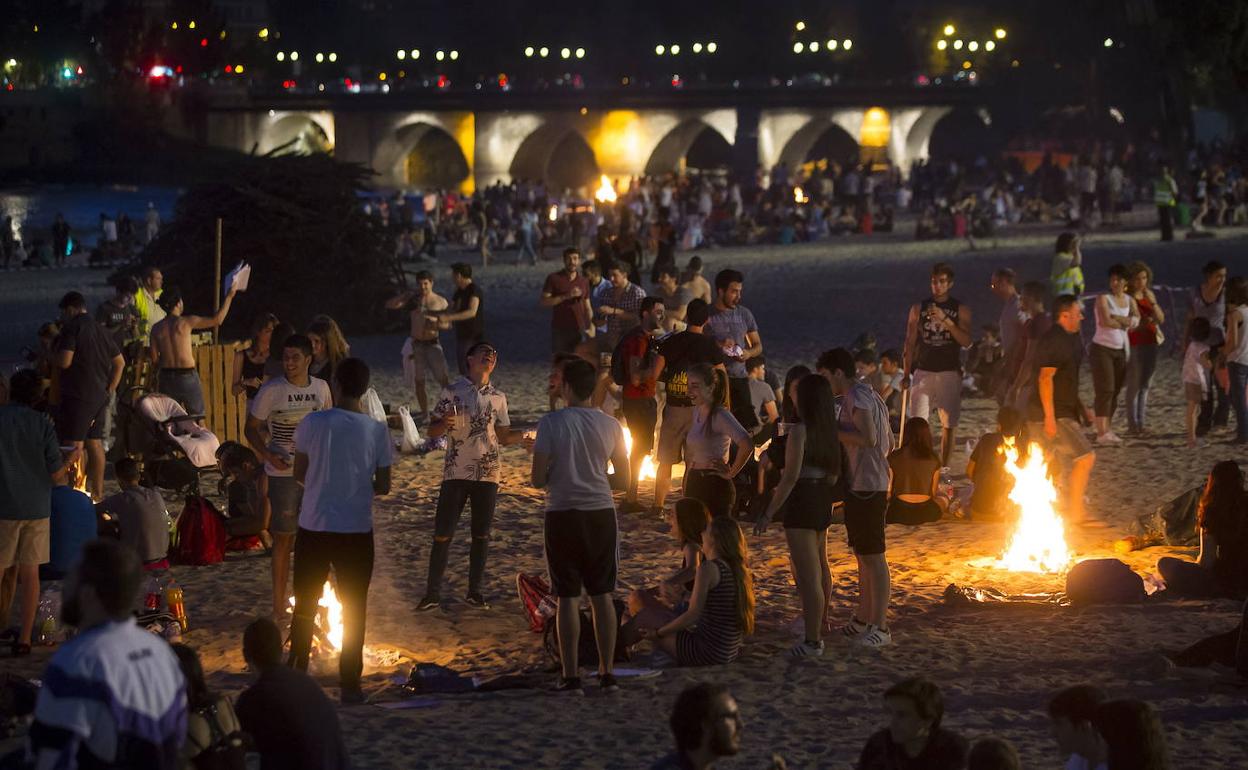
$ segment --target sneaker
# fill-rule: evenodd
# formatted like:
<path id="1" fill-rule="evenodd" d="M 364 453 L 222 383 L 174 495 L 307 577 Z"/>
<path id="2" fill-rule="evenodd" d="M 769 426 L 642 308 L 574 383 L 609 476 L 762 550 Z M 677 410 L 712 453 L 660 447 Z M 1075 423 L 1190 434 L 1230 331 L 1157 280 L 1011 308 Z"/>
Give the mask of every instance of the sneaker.
<path id="1" fill-rule="evenodd" d="M 343 687 L 340 694 L 340 702 L 344 705 L 357 705 L 365 703 L 367 699 L 361 688 L 357 687 Z"/>
<path id="2" fill-rule="evenodd" d="M 418 612 L 424 612 L 440 608 L 440 598 L 435 596 L 425 596 L 419 603 L 416 608 Z"/>
<path id="3" fill-rule="evenodd" d="M 841 635 L 848 639 L 854 639 L 864 634 L 871 629 L 870 625 L 860 621 L 855 617 L 851 616 L 851 621 L 842 627 L 840 631 Z"/>
<path id="4" fill-rule="evenodd" d="M 864 647 L 877 648 L 891 645 L 892 641 L 891 632 L 883 628 L 872 626 L 868 631 L 855 638 L 855 643 Z"/>
<path id="5" fill-rule="evenodd" d="M 472 606 L 481 609 L 487 610 L 492 607 L 480 593 L 470 593 L 466 595 L 464 602 Z"/>
<path id="6" fill-rule="evenodd" d="M 620 688 L 618 681 L 614 674 L 609 673 L 599 675 L 599 683 L 601 691 L 605 693 L 610 693 L 617 692 Z"/>
<path id="7" fill-rule="evenodd" d="M 804 640 L 790 649 L 790 657 L 821 657 L 824 652 L 825 646 L 822 640 L 813 643 L 808 640 Z"/>
<path id="8" fill-rule="evenodd" d="M 580 677 L 560 677 L 557 684 L 552 690 L 555 694 L 583 696 L 584 694 Z"/>
<path id="9" fill-rule="evenodd" d="M 647 509 L 637 501 L 623 501 L 619 507 L 619 511 L 622 513 L 641 513 Z"/>
<path id="10" fill-rule="evenodd" d="M 1095 443 L 1102 446 L 1117 446 L 1122 445 L 1123 441 L 1121 438 L 1111 431 L 1108 432 L 1097 437 Z"/>

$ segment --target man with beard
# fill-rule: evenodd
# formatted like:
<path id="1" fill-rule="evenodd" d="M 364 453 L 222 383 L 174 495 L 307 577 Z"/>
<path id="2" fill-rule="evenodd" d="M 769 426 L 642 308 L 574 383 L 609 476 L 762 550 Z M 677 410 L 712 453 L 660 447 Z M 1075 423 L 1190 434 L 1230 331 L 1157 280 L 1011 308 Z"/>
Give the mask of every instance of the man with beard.
<path id="1" fill-rule="evenodd" d="M 676 750 L 651 766 L 651 770 L 705 770 L 714 766 L 715 761 L 723 757 L 735 756 L 740 750 L 743 725 L 736 701 L 723 685 L 700 683 L 682 690 L 674 703 L 669 722 L 676 744 Z"/>
<path id="2" fill-rule="evenodd" d="M 903 354 L 905 358 L 903 388 L 911 388 L 907 417 L 921 417 L 927 420 L 933 408 L 939 412 L 942 424 L 940 458 L 943 467 L 948 465 L 960 416 L 962 379 L 961 349 L 971 345 L 972 312 L 970 308 L 949 295 L 954 283 L 953 267 L 943 261 L 932 268 L 930 280 L 932 296 L 911 307 L 908 320 L 906 342 Z"/>
<path id="3" fill-rule="evenodd" d="M 716 299 L 703 332 L 719 343 L 724 352 L 729 380 L 731 411 L 744 428 L 751 430 L 760 424 L 750 405 L 749 380 L 744 361 L 763 354 L 763 346 L 755 318 L 750 310 L 741 305 L 744 276 L 738 270 L 726 269 L 718 272 L 715 278 Z"/>
<path id="4" fill-rule="evenodd" d="M 70 767 L 137 767 L 157 769 L 180 767 L 180 748 L 186 738 L 187 702 L 185 681 L 174 652 L 163 639 L 138 627 L 130 612 L 136 603 L 143 572 L 136 552 L 114 541 L 96 540 L 85 545 L 82 558 L 65 580 L 62 620 L 80 632 L 56 651 L 44 672 L 29 738 L 35 768 Z"/>

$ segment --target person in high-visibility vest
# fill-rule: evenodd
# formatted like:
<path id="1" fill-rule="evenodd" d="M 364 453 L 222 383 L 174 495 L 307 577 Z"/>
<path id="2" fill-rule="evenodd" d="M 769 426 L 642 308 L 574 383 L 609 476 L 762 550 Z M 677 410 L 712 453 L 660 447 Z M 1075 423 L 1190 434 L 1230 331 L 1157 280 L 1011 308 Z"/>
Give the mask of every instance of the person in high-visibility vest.
<path id="1" fill-rule="evenodd" d="M 141 275 L 140 284 L 136 292 L 134 305 L 139 317 L 138 336 L 144 347 L 150 346 L 150 331 L 153 326 L 164 318 L 166 314 L 158 302 L 162 292 L 163 282 L 163 275 L 160 269 L 153 265 L 146 268 Z"/>
<path id="2" fill-rule="evenodd" d="M 1160 168 L 1158 176 L 1153 180 L 1154 194 L 1154 202 L 1157 207 L 1162 241 L 1173 241 L 1173 222 L 1174 208 L 1177 204 L 1178 188 L 1168 166 L 1164 164 Z"/>

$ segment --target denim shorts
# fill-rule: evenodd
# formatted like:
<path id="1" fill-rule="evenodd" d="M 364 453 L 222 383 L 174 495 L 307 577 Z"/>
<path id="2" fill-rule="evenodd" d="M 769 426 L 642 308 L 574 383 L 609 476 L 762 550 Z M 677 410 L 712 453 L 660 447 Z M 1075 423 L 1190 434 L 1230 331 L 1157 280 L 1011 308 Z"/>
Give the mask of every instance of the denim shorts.
<path id="1" fill-rule="evenodd" d="M 271 507 L 271 517 L 269 531 L 274 534 L 295 534 L 298 526 L 298 519 L 303 491 L 302 486 L 292 477 L 268 476 L 268 497 Z"/>

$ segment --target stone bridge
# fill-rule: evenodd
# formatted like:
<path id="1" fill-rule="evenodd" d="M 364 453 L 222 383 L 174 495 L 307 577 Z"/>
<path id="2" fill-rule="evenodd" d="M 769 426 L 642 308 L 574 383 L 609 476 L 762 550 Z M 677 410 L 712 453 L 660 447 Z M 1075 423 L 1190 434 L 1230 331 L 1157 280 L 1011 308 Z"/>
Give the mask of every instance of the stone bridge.
<path id="1" fill-rule="evenodd" d="M 814 159 L 886 161 L 906 171 L 915 160 L 926 158 L 936 124 L 956 110 L 975 112 L 987 123 L 981 95 L 973 90 L 914 89 L 878 94 L 839 91 L 833 99 L 821 93 L 779 99 L 772 93 L 690 91 L 647 97 L 565 93 L 538 98 L 498 94 L 469 97 L 392 94 L 339 95 L 318 100 L 278 93 L 268 98 L 251 95 L 243 102 L 214 105 L 207 113 L 203 139 L 212 145 L 259 153 L 329 151 L 341 159 L 367 165 L 377 172 L 379 186 L 416 188 L 433 186 L 470 191 L 498 180 L 539 179 L 556 188 L 578 188 L 604 174 L 617 182 L 639 175 L 723 166 L 743 171 L 784 162 L 792 168 Z"/>

